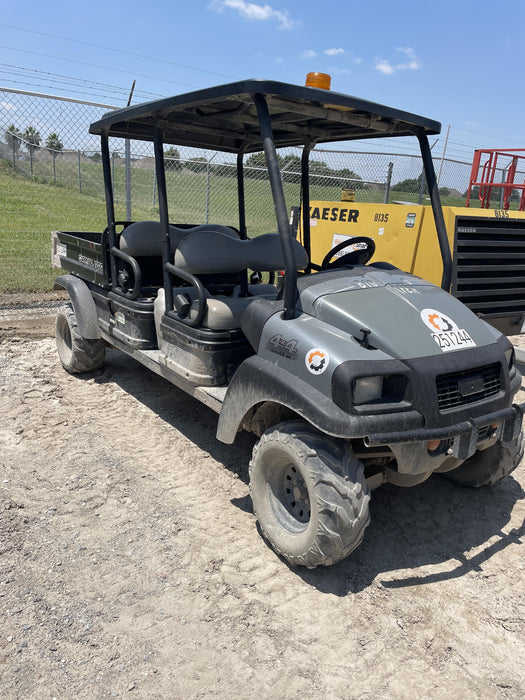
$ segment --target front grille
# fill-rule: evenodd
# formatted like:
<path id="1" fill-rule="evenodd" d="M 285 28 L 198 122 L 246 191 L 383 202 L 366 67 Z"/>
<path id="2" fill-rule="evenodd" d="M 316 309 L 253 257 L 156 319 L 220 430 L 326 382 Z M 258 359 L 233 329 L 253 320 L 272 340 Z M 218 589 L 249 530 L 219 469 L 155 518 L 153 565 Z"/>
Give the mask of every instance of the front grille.
<path id="1" fill-rule="evenodd" d="M 478 368 L 437 376 L 436 382 L 438 397 L 438 409 L 442 411 L 486 399 L 497 395 L 501 387 L 501 367 L 500 362 Z"/>

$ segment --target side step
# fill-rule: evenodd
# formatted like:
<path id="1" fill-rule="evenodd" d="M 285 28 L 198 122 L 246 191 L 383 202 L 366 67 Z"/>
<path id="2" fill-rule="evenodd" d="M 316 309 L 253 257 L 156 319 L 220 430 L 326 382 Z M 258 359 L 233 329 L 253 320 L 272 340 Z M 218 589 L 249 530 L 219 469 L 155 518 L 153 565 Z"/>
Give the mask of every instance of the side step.
<path id="1" fill-rule="evenodd" d="M 194 397 L 216 412 L 220 414 L 228 386 L 217 387 L 201 386 L 195 386 L 189 382 L 183 377 L 169 368 L 163 360 L 165 356 L 161 354 L 159 350 L 141 350 L 131 348 L 124 343 L 113 337 L 110 337 L 103 333 L 104 339 L 114 348 L 121 351 L 136 360 L 147 368 L 166 379 L 183 391 Z"/>

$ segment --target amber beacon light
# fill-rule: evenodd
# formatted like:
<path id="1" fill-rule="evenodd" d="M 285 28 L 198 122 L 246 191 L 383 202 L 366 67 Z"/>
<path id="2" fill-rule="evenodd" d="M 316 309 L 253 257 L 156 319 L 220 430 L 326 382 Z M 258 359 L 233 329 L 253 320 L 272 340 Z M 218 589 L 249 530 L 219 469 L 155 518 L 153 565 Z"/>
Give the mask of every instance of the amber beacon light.
<path id="1" fill-rule="evenodd" d="M 331 82 L 331 76 L 327 74 L 323 73 L 315 72 L 311 72 L 307 74 L 306 81 L 305 85 L 311 87 L 319 88 L 321 89 L 330 90 Z"/>

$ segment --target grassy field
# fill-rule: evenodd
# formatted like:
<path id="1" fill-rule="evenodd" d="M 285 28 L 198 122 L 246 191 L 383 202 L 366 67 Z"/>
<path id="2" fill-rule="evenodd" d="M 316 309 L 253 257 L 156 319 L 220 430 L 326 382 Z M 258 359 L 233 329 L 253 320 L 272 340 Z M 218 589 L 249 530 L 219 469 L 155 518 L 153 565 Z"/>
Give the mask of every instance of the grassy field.
<path id="1" fill-rule="evenodd" d="M 79 194 L 67 188 L 41 184 L 13 173 L 11 168 L 0 161 L 0 291 L 38 291 L 51 289 L 56 272 L 52 270 L 50 260 L 50 231 L 67 225 L 68 216 L 74 216 L 75 228 L 87 230 L 101 230 L 105 224 L 105 210 L 103 200 Z"/>
<path id="2" fill-rule="evenodd" d="M 57 273 L 50 264 L 50 231 L 55 230 L 78 231 L 102 231 L 106 224 L 101 165 L 91 161 L 81 163 L 81 179 L 75 162 L 59 163 L 57 159 L 55 184 L 50 163 L 34 163 L 34 178 L 14 172 L 10 162 L 0 161 L 0 292 L 50 290 Z M 216 176 L 207 179 L 206 174 L 184 171 L 167 172 L 170 218 L 172 222 L 200 224 L 208 222 L 231 225 L 238 225 L 236 182 L 232 177 Z M 246 190 L 248 233 L 251 237 L 276 230 L 275 214 L 268 181 L 246 179 Z M 158 215 L 153 170 L 133 167 L 131 177 L 132 220 L 157 219 Z M 125 168 L 120 165 L 114 169 L 114 185 L 117 221 L 125 218 Z M 326 186 L 312 185 L 311 199 L 340 201 L 340 186 Z M 286 183 L 284 187 L 288 206 L 298 205 L 300 201 L 298 185 Z M 373 189 L 357 193 L 361 201 L 382 201 L 382 192 Z M 416 193 L 393 191 L 390 201 L 419 201 Z M 464 206 L 463 198 L 443 198 L 443 205 Z"/>

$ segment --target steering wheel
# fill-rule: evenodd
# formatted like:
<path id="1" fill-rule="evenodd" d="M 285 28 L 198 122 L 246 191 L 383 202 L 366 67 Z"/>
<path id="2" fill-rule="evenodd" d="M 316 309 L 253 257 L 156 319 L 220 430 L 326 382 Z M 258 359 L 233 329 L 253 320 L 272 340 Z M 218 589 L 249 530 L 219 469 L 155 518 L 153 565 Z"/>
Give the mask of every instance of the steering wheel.
<path id="1" fill-rule="evenodd" d="M 375 244 L 374 240 L 368 237 L 358 236 L 343 241 L 330 250 L 325 256 L 321 265 L 322 270 L 334 269 L 346 265 L 364 265 L 371 259 L 375 251 Z M 365 244 L 364 247 L 352 251 L 343 255 L 332 262 L 330 262 L 334 255 L 345 248 L 357 244 Z"/>

